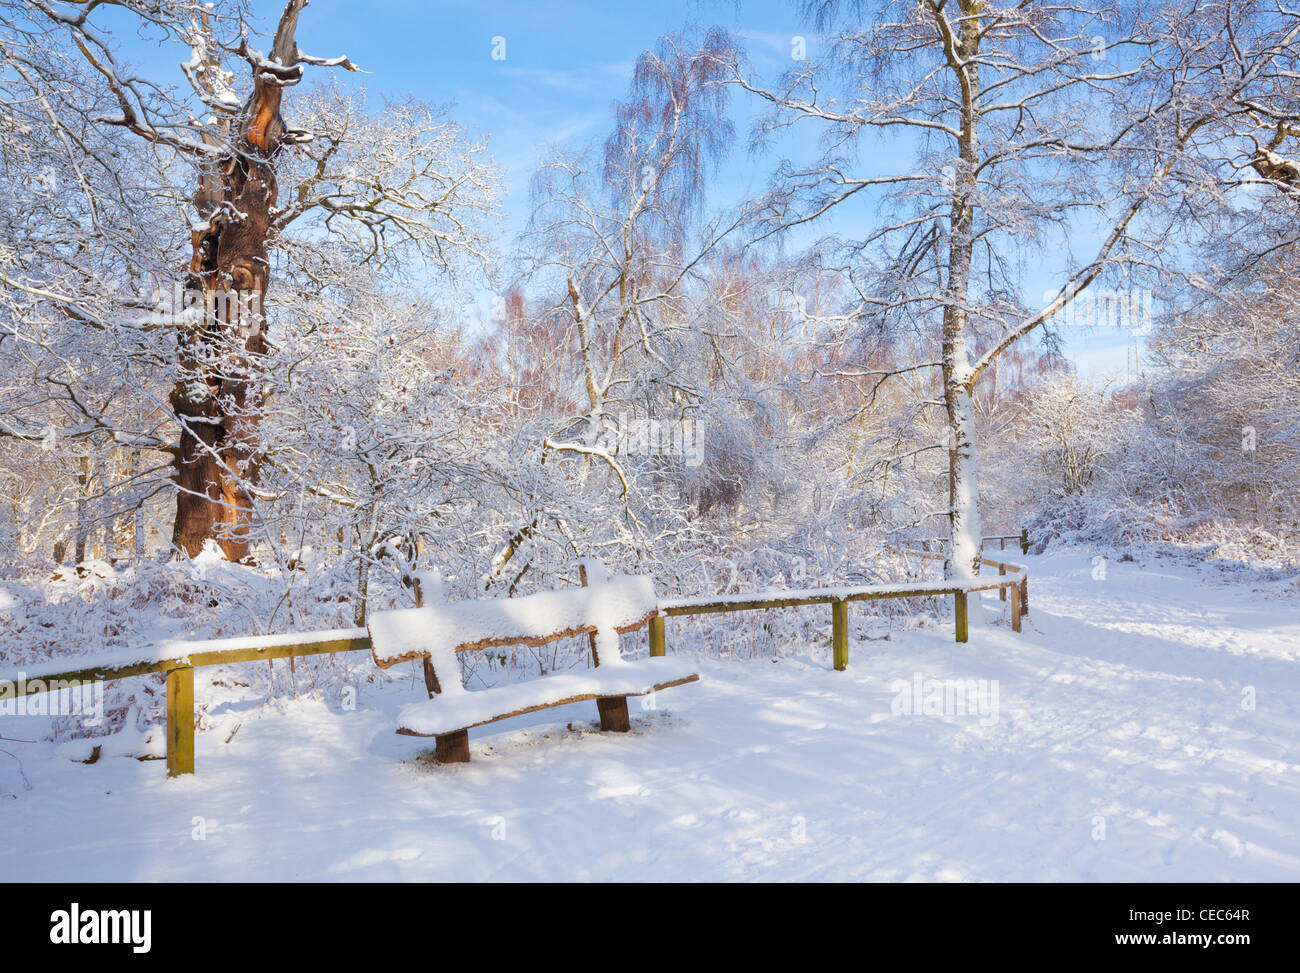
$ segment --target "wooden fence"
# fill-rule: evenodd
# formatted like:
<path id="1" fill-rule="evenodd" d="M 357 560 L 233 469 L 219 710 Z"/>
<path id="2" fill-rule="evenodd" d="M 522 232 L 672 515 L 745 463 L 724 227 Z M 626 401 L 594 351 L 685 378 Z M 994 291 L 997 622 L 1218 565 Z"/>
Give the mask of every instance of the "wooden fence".
<path id="1" fill-rule="evenodd" d="M 177 644 L 174 651 L 164 650 L 158 658 L 127 663 L 85 660 L 79 669 L 51 674 L 42 669 L 31 677 L 0 677 L 0 700 L 106 681 L 157 673 L 165 675 L 166 763 L 168 777 L 194 773 L 195 757 L 194 669 L 218 665 L 371 650 L 370 638 L 364 628 L 252 638 L 236 638 Z M 971 593 L 997 589 L 1003 601 L 1010 596 L 1012 629 L 1020 632 L 1022 615 L 1028 613 L 1028 571 L 1021 565 L 981 557 L 982 565 L 998 568 L 997 580 L 943 581 L 753 593 L 664 600 L 649 624 L 649 655 L 666 656 L 666 618 L 682 616 L 822 605 L 831 605 L 833 665 L 840 672 L 848 666 L 849 603 L 884 599 L 951 596 L 954 601 L 955 641 L 968 642 L 968 598 Z M 943 559 L 942 553 L 909 550 L 905 554 L 926 560 Z"/>
<path id="2" fill-rule="evenodd" d="M 834 669 L 842 672 L 848 665 L 848 605 L 853 602 L 903 598 L 952 596 L 954 604 L 955 642 L 968 642 L 968 600 L 971 593 L 997 589 L 1002 600 L 1011 599 L 1011 623 L 1014 631 L 1021 631 L 1021 616 L 1027 613 L 1028 570 L 1022 565 L 981 557 L 981 565 L 998 568 L 998 580 L 919 582 L 910 584 L 828 588 L 774 593 L 769 596 L 754 593 L 698 598 L 673 599 L 661 601 L 659 614 L 649 621 L 650 656 L 660 656 L 666 653 L 666 618 L 679 616 L 822 605 L 830 605 L 832 609 L 832 644 Z M 923 551 L 909 551 L 903 553 L 925 560 L 942 560 L 944 555 Z"/>
<path id="3" fill-rule="evenodd" d="M 11 698 L 41 692 L 59 691 L 80 685 L 158 673 L 165 676 L 166 748 L 167 775 L 171 777 L 194 772 L 194 669 L 210 666 L 355 651 L 370 651 L 370 641 L 364 628 L 262 638 L 237 638 L 190 643 L 178 647 L 175 655 L 165 652 L 159 659 L 123 664 L 86 662 L 81 668 L 59 673 L 38 672 L 21 678 L 0 678 L 0 698 Z"/>
<path id="4" fill-rule="evenodd" d="M 1028 530 L 1024 529 L 1019 534 L 997 535 L 985 535 L 981 541 L 981 549 L 993 542 L 998 542 L 1000 551 L 1005 551 L 1008 540 L 1015 543 L 1020 547 L 1022 554 L 1029 554 L 1030 544 Z M 920 543 L 925 550 L 929 551 L 932 545 L 941 552 L 949 543 L 949 538 L 944 537 L 913 541 L 909 543 Z"/>

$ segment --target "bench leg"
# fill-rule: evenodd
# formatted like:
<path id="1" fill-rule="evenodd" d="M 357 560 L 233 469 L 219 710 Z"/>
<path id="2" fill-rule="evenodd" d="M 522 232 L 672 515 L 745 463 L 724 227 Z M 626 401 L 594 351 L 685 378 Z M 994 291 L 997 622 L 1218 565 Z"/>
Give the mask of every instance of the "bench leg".
<path id="1" fill-rule="evenodd" d="M 436 736 L 435 760 L 439 763 L 461 763 L 470 761 L 470 755 L 467 730 L 461 730 Z"/>
<path id="2" fill-rule="evenodd" d="M 597 702 L 602 731 L 613 732 L 628 732 L 630 728 L 630 721 L 626 697 L 621 696 L 615 697 L 598 697 Z"/>
<path id="3" fill-rule="evenodd" d="M 441 693 L 441 688 L 436 673 L 429 657 L 425 656 L 423 659 L 423 674 L 427 692 L 430 699 Z"/>

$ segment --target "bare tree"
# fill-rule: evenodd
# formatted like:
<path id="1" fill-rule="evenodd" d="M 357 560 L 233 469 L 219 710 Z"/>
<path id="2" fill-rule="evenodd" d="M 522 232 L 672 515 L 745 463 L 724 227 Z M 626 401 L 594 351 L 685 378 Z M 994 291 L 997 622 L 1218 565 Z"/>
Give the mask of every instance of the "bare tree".
<path id="1" fill-rule="evenodd" d="M 241 3 L 198 9 L 187 3 L 114 3 L 4 5 L 16 73 L 6 78 L 24 125 L 39 124 L 62 191 L 49 201 L 60 217 L 59 236 L 14 225 L 9 240 L 29 239 L 40 259 L 9 270 L 7 359 L 16 369 L 11 420 L 0 414 L 0 435 L 39 443 L 52 423 L 61 442 L 163 453 L 172 473 L 167 488 L 151 481 L 152 467 L 132 476 L 139 498 L 174 490 L 173 545 L 190 556 L 212 539 L 231 560 L 249 556 L 260 474 L 269 452 L 261 427 L 269 395 L 285 393 L 285 361 L 266 325 L 332 306 L 311 300 L 343 284 L 362 265 L 389 285 L 426 289 L 434 279 L 453 286 L 491 261 L 487 224 L 495 217 L 497 174 L 481 143 L 473 143 L 437 108 L 408 100 L 371 112 L 362 94 L 331 89 L 306 93 L 296 104 L 301 128 L 289 129 L 281 112 L 284 89 L 298 83 L 307 65 L 354 67 L 347 58 L 320 59 L 301 53 L 294 40 L 302 0 L 287 3 L 266 55 L 253 48 Z M 119 5 L 189 52 L 183 91 L 139 77 L 117 62 L 110 34 L 90 22 L 97 8 Z M 170 299 L 182 233 L 191 245 L 183 306 Z M 5 159 L 40 175 L 40 160 L 23 161 L 24 141 L 4 141 Z M 47 203 L 29 191 L 19 211 L 25 219 Z M 229 62 L 246 65 L 249 91 L 244 97 Z M 267 292 L 273 272 L 283 279 L 283 293 Z M 24 368 L 41 380 L 21 385 Z"/>
<path id="2" fill-rule="evenodd" d="M 121 69 L 106 35 L 89 22 L 96 5 L 37 3 L 35 7 L 67 32 L 90 67 L 101 76 L 118 103 L 118 113 L 95 118 L 100 124 L 118 127 L 191 159 L 197 170 L 187 290 L 201 297 L 194 301 L 195 314 L 178 332 L 179 375 L 168 400 L 181 432 L 174 458 L 177 503 L 172 542 L 191 556 L 211 537 L 233 561 L 249 556 L 250 501 L 245 486 L 257 477 L 257 363 L 267 350 L 263 310 L 269 277 L 267 244 L 278 194 L 276 160 L 284 145 L 311 137 L 306 132 L 288 129 L 280 110 L 284 89 L 301 81 L 304 64 L 356 68 L 347 58 L 321 59 L 301 53 L 294 38 L 305 0 L 287 0 L 268 55 L 250 46 L 241 8 L 230 14 L 241 30 L 235 52 L 247 62 L 253 88 L 242 103 L 232 89 L 233 76 L 222 64 L 222 48 L 213 31 L 219 19 L 178 2 L 148 6 L 114 2 L 189 44 L 194 54 L 184 69 L 197 97 L 211 114 L 205 123 L 193 118 L 176 96 Z"/>
<path id="3" fill-rule="evenodd" d="M 685 415 L 698 404 L 701 390 L 689 355 L 682 355 L 682 343 L 693 339 L 701 310 L 693 283 L 712 256 L 721 252 L 749 221 L 746 210 L 706 216 L 703 212 L 705 182 L 732 138 L 722 71 L 731 50 L 726 36 L 714 30 L 696 44 L 680 34 L 667 35 L 639 58 L 627 98 L 614 104 L 615 126 L 600 155 L 558 156 L 541 167 L 534 184 L 535 209 L 521 248 L 521 277 L 548 292 L 542 313 L 573 351 L 564 376 L 583 391 L 570 416 L 543 438 L 543 456 L 577 458 L 584 478 L 594 463 L 608 472 L 620 498 L 623 517 L 631 530 L 641 526 L 626 466 L 604 440 L 619 410 L 651 397 L 669 414 Z"/>
<path id="4" fill-rule="evenodd" d="M 1060 6 L 961 0 L 872 4 L 815 3 L 804 7 L 823 27 L 836 29 L 828 63 L 798 66 L 777 86 L 763 86 L 736 65 L 734 81 L 773 106 L 757 135 L 761 141 L 796 123 L 824 125 L 823 156 L 814 166 L 782 165 L 768 203 L 773 232 L 819 222 L 832 211 L 848 217 L 852 204 L 880 203 L 887 217 L 844 247 L 858 294 L 850 326 L 913 330 L 927 338 L 927 358 L 880 371 L 880 381 L 930 366 L 940 373 L 939 394 L 926 398 L 946 417 L 947 441 L 927 445 L 949 454 L 947 516 L 956 573 L 977 574 L 981 528 L 973 395 L 977 383 L 1006 349 L 1059 316 L 1080 294 L 1107 275 L 1164 266 L 1174 251 L 1175 227 L 1225 204 L 1242 168 L 1235 127 L 1241 107 L 1273 88 L 1300 35 L 1300 14 L 1268 2 L 1139 5 L 1103 0 Z M 1021 297 L 1021 270 L 1049 246 L 1065 255 L 1053 295 L 1038 309 Z M 912 162 L 904 169 L 886 165 L 882 153 L 861 152 L 869 138 Z"/>

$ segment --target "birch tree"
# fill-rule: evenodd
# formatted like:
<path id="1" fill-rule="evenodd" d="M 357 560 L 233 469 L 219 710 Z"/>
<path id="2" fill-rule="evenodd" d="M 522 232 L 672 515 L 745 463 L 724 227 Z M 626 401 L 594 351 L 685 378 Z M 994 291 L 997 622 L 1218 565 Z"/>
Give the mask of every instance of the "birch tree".
<path id="1" fill-rule="evenodd" d="M 1122 273 L 1166 266 L 1181 229 L 1226 203 L 1243 170 L 1267 156 L 1242 150 L 1241 109 L 1275 93 L 1300 32 L 1297 12 L 1275 2 L 1130 4 L 1103 0 L 1065 5 L 986 2 L 982 0 L 902 0 L 875 4 L 814 3 L 803 9 L 832 36 L 826 62 L 798 64 L 777 85 L 764 85 L 737 64 L 733 80 L 772 108 L 756 135 L 762 141 L 788 128 L 821 128 L 822 155 L 812 165 L 782 164 L 767 204 L 772 232 L 826 224 L 829 214 L 867 227 L 843 236 L 858 292 L 852 327 L 912 330 L 926 338 L 927 358 L 884 370 L 881 380 L 931 367 L 940 379 L 927 404 L 942 410 L 948 440 L 927 447 L 948 452 L 947 505 L 953 573 L 977 574 L 981 525 L 973 398 L 976 384 L 1005 350 L 1059 317 L 1088 288 Z M 1057 275 L 1042 306 L 1024 294 L 1024 269 L 1031 259 Z M 879 206 L 883 220 L 863 218 L 870 204 Z"/>
<path id="2" fill-rule="evenodd" d="M 705 186 L 732 137 L 722 73 L 729 41 L 715 30 L 698 42 L 679 34 L 668 35 L 638 59 L 627 96 L 614 104 L 614 128 L 602 147 L 581 154 L 558 154 L 542 166 L 534 182 L 534 213 L 520 247 L 520 278 L 545 295 L 540 311 L 547 331 L 561 336 L 569 356 L 557 378 L 573 411 L 542 436 L 543 463 L 575 463 L 580 483 L 599 470 L 606 474 L 630 543 L 642 545 L 647 534 L 642 519 L 647 498 L 636 498 L 634 480 L 609 433 L 617 431 L 617 414 L 648 410 L 668 421 L 691 416 L 702 396 L 694 357 L 683 347 L 697 336 L 691 326 L 701 315 L 697 282 L 706 262 L 738 237 L 749 216 L 744 210 L 712 214 L 705 211 Z M 521 529 L 530 534 L 542 520 L 533 515 Z"/>

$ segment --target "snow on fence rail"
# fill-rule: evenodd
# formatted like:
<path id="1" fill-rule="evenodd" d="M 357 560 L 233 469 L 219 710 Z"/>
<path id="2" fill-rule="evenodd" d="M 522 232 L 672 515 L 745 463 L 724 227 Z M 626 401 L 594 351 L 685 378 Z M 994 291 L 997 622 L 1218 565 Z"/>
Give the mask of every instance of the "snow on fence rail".
<path id="1" fill-rule="evenodd" d="M 953 596 L 955 640 L 960 643 L 968 642 L 968 599 L 970 594 L 997 589 L 1002 600 L 1010 594 L 1013 631 L 1020 632 L 1022 614 L 1027 613 L 1028 570 L 1022 565 L 981 558 L 981 564 L 998 568 L 998 580 L 984 579 L 905 582 L 892 584 L 829 587 L 797 590 L 777 590 L 660 600 L 658 614 L 649 620 L 650 655 L 663 655 L 666 650 L 666 617 L 829 604 L 832 608 L 832 643 L 834 668 L 841 672 L 848 666 L 848 605 L 852 602 L 895 598 Z M 943 555 L 926 552 L 906 551 L 902 553 L 922 559 L 943 559 Z"/>
<path id="2" fill-rule="evenodd" d="M 1028 554 L 1030 545 L 1028 530 L 1023 528 L 1019 534 L 995 535 L 986 535 L 982 537 L 980 544 L 981 550 L 986 545 L 994 541 L 999 542 L 999 550 L 1005 551 L 1007 542 L 1012 541 L 1018 543 L 1023 554 Z M 927 552 L 931 544 L 936 545 L 940 550 L 949 543 L 949 538 L 930 538 L 909 542 L 914 543 L 920 543 Z"/>
<path id="3" fill-rule="evenodd" d="M 208 666 L 355 651 L 370 651 L 370 640 L 364 628 L 256 637 L 239 637 L 216 640 L 172 642 L 142 649 L 78 658 L 76 669 L 53 671 L 57 663 L 34 667 L 12 674 L 0 674 L 0 701 L 37 693 L 60 690 L 77 685 L 159 673 L 165 676 L 166 749 L 167 775 L 172 776 L 194 772 L 194 669 Z"/>
<path id="4" fill-rule="evenodd" d="M 0 673 L 0 701 L 92 683 L 158 673 L 165 675 L 166 760 L 168 777 L 194 773 L 194 670 L 200 667 L 356 651 L 372 651 L 371 641 L 365 627 L 292 634 L 199 641 L 177 641 L 138 649 L 76 659 L 77 669 L 57 669 L 62 663 L 43 664 L 14 673 Z M 851 602 L 897 598 L 953 596 L 956 642 L 968 642 L 968 598 L 971 593 L 997 589 L 1002 599 L 1010 597 L 1012 629 L 1020 632 L 1022 614 L 1028 614 L 1028 573 L 1025 566 L 981 557 L 982 565 L 999 568 L 998 579 L 953 580 L 789 590 L 776 590 L 659 600 L 655 615 L 649 619 L 649 655 L 655 657 L 666 655 L 666 618 L 680 616 L 830 604 L 832 608 L 833 667 L 840 672 L 848 666 L 848 607 Z M 944 555 L 923 551 L 904 551 L 920 559 L 942 559 Z"/>

